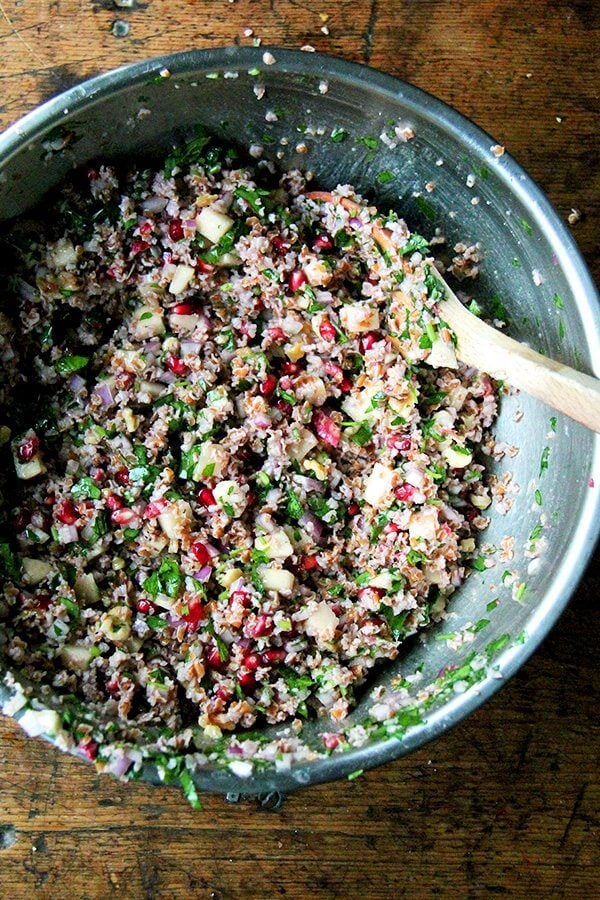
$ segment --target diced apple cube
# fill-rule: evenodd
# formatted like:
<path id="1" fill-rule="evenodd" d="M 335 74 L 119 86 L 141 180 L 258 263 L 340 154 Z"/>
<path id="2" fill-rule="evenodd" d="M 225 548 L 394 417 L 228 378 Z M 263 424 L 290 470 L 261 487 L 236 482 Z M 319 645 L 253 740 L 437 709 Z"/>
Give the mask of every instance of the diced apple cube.
<path id="1" fill-rule="evenodd" d="M 37 710 L 29 709 L 19 718 L 19 724 L 30 737 L 35 737 L 43 734 L 52 737 L 57 736 L 62 729 L 62 723 L 59 714 L 53 710 Z"/>
<path id="2" fill-rule="evenodd" d="M 60 654 L 61 659 L 67 668 L 76 671 L 84 671 L 96 654 L 94 646 L 88 646 L 84 644 L 67 644 L 61 649 Z"/>
<path id="3" fill-rule="evenodd" d="M 334 638 L 336 629 L 338 622 L 338 618 L 326 602 L 324 601 L 318 603 L 315 609 L 310 615 L 306 621 L 306 632 L 308 636 L 316 637 L 322 641 L 330 641 Z"/>
<path id="4" fill-rule="evenodd" d="M 164 334 L 165 329 L 162 311 L 155 310 L 146 306 L 142 306 L 136 310 L 132 318 L 130 329 L 133 336 L 138 340 L 146 340 L 156 336 Z"/>
<path id="5" fill-rule="evenodd" d="M 176 333 L 183 333 L 188 334 L 194 331 L 200 322 L 200 316 L 193 314 L 171 314 L 169 317 L 169 323 L 172 329 Z"/>
<path id="6" fill-rule="evenodd" d="M 223 480 L 217 484 L 213 490 L 213 494 L 215 499 L 230 518 L 236 518 L 242 515 L 247 505 L 247 499 L 248 489 L 247 485 L 242 485 L 234 480 Z"/>
<path id="7" fill-rule="evenodd" d="M 270 559 L 284 560 L 293 554 L 293 547 L 287 535 L 283 529 L 276 529 L 268 534 L 257 536 L 255 540 L 255 548 L 267 554 Z"/>
<path id="8" fill-rule="evenodd" d="M 392 574 L 388 571 L 383 571 L 372 578 L 369 582 L 369 587 L 379 588 L 386 591 L 391 590 L 393 582 Z"/>
<path id="9" fill-rule="evenodd" d="M 383 382 L 375 382 L 359 391 L 354 391 L 348 395 L 342 404 L 342 408 L 355 422 L 376 422 L 382 415 L 384 410 L 384 406 L 383 402 L 379 403 L 375 398 L 377 394 L 383 393 Z"/>
<path id="10" fill-rule="evenodd" d="M 480 510 L 484 510 L 488 508 L 491 504 L 491 498 L 483 493 L 483 495 L 471 493 L 469 498 L 473 506 Z"/>
<path id="11" fill-rule="evenodd" d="M 372 506 L 377 507 L 384 505 L 391 500 L 394 471 L 381 463 L 376 462 L 371 472 L 366 481 L 364 493 L 364 500 Z"/>
<path id="12" fill-rule="evenodd" d="M 196 463 L 192 475 L 194 481 L 199 482 L 208 477 L 220 478 L 229 463 L 229 454 L 217 444 L 209 442 L 204 442 L 201 446 L 201 451 L 196 457 Z"/>
<path id="13" fill-rule="evenodd" d="M 238 568 L 232 568 L 217 574 L 216 578 L 219 584 L 223 587 L 227 588 L 244 575 L 242 570 Z"/>
<path id="14" fill-rule="evenodd" d="M 190 504 L 182 499 L 169 504 L 166 510 L 158 516 L 158 521 L 162 530 L 170 540 L 180 540 L 189 528 L 193 518 Z"/>
<path id="15" fill-rule="evenodd" d="M 241 265 L 242 261 L 241 257 L 237 253 L 233 252 L 228 252 L 219 257 L 219 258 L 214 264 L 217 268 L 235 267 Z"/>
<path id="16" fill-rule="evenodd" d="M 169 292 L 174 295 L 180 294 L 182 292 L 186 289 L 192 280 L 195 273 L 194 267 L 180 263 L 176 268 L 173 277 L 169 286 Z"/>
<path id="17" fill-rule="evenodd" d="M 438 522 L 438 513 L 437 508 L 431 506 L 412 513 L 409 522 L 409 534 L 411 542 L 416 542 L 420 540 L 428 540 L 432 541 L 436 539 L 436 535 Z"/>
<path id="18" fill-rule="evenodd" d="M 340 318 L 344 331 L 350 334 L 356 334 L 375 330 L 379 329 L 380 319 L 378 310 L 371 307 L 364 303 L 356 303 L 343 306 L 339 311 Z"/>
<path id="19" fill-rule="evenodd" d="M 260 576 L 265 589 L 285 594 L 289 593 L 293 590 L 295 582 L 295 576 L 287 570 L 265 567 L 260 570 Z"/>
<path id="20" fill-rule="evenodd" d="M 230 231 L 234 224 L 234 220 L 229 216 L 210 207 L 205 207 L 196 217 L 196 224 L 197 230 L 213 244 L 218 244 L 222 237 Z"/>
<path id="21" fill-rule="evenodd" d="M 289 448 L 289 453 L 291 458 L 297 461 L 301 461 L 309 452 L 317 446 L 318 441 L 315 435 L 306 429 L 300 428 L 297 436 Z"/>
<path id="22" fill-rule="evenodd" d="M 472 461 L 473 457 L 471 452 L 466 448 L 460 445 L 456 445 L 445 448 L 442 452 L 442 455 L 452 468 L 466 468 Z"/>
<path id="23" fill-rule="evenodd" d="M 28 583 L 32 585 L 38 585 L 52 570 L 52 566 L 45 561 L 31 558 L 23 558 L 22 562 L 23 566 L 23 570 Z"/>
<path id="24" fill-rule="evenodd" d="M 75 582 L 74 588 L 77 598 L 81 601 L 94 604 L 99 600 L 100 592 L 94 577 L 91 573 L 85 573 L 78 576 Z"/>
<path id="25" fill-rule="evenodd" d="M 56 242 L 52 248 L 52 256 L 55 268 L 60 269 L 75 266 L 77 262 L 77 254 L 76 249 L 72 242 L 66 238 L 61 238 Z"/>
<path id="26" fill-rule="evenodd" d="M 303 271 L 307 278 L 310 285 L 314 287 L 326 286 L 332 279 L 332 273 L 328 266 L 323 261 L 318 259 L 314 259 L 303 266 Z"/>
<path id="27" fill-rule="evenodd" d="M 15 468 L 17 477 L 22 480 L 30 480 L 46 472 L 46 468 L 41 456 L 42 455 L 37 455 L 29 461 L 24 463 L 20 461 L 15 457 Z"/>
<path id="28" fill-rule="evenodd" d="M 432 346 L 429 354 L 425 361 L 431 366 L 435 368 L 442 367 L 456 369 L 458 366 L 454 345 L 451 340 L 446 341 L 443 337 L 439 336 L 432 342 Z"/>

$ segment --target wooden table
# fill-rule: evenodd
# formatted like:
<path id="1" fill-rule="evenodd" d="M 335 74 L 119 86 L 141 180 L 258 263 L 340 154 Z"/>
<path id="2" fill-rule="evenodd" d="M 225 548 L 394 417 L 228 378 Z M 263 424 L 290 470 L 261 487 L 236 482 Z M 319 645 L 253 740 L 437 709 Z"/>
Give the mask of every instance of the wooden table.
<path id="1" fill-rule="evenodd" d="M 280 811 L 264 811 L 253 801 L 235 805 L 207 796 L 203 812 L 191 812 L 176 790 L 115 783 L 38 741 L 25 740 L 10 720 L 0 722 L 0 897 L 248 898 L 481 897 L 499 894 L 580 898 L 597 895 L 600 870 L 600 784 L 598 762 L 598 576 L 590 569 L 567 613 L 538 653 L 500 695 L 442 741 L 352 782 L 321 786 L 290 797 Z M 599 276 L 598 51 L 600 4 L 591 0 L 463 0 L 451 2 L 379 0 L 236 0 L 147 0 L 124 10 L 109 0 L 0 0 L 0 126 L 5 126 L 49 96 L 94 73 L 147 56 L 188 48 L 252 42 L 247 27 L 266 43 L 297 47 L 306 44 L 390 71 L 434 93 L 474 119 L 514 154 L 543 186 L 564 218 L 575 208 L 582 214 L 573 231 L 595 274 Z"/>

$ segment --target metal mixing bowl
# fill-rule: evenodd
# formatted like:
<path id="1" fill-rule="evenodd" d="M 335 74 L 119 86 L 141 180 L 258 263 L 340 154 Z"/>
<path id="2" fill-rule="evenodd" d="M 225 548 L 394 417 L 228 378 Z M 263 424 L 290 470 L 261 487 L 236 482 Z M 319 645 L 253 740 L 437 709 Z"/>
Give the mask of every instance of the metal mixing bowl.
<path id="1" fill-rule="evenodd" d="M 597 294 L 573 239 L 540 190 L 507 153 L 498 157 L 490 151 L 494 141 L 457 112 L 414 87 L 370 69 L 317 54 L 272 49 L 276 63 L 264 65 L 264 48 L 228 48 L 178 54 L 126 67 L 85 82 L 36 109 L 0 136 L 0 218 L 9 219 L 34 205 L 73 168 L 93 158 L 159 156 L 197 123 L 246 145 L 258 144 L 278 166 L 310 169 L 320 187 L 350 182 L 378 203 L 398 209 L 412 227 L 430 237 L 439 225 L 450 243 L 481 241 L 484 258 L 482 276 L 468 289 L 484 304 L 499 296 L 510 312 L 510 334 L 549 355 L 590 372 L 600 364 L 600 320 Z M 481 541 L 498 547 L 506 534 L 515 537 L 515 559 L 502 562 L 497 551 L 493 568 L 473 574 L 452 600 L 450 620 L 429 630 L 425 641 L 415 640 L 378 679 L 384 687 L 398 674 L 421 673 L 410 689 L 416 694 L 426 685 L 435 685 L 431 701 L 424 713 L 398 726 L 395 737 L 375 736 L 359 747 L 287 769 L 263 768 L 243 780 L 227 768 L 208 766 L 195 776 L 200 788 L 221 792 L 263 793 L 338 778 L 401 756 L 446 731 L 484 702 L 521 666 L 547 634 L 572 594 L 591 554 L 599 526 L 599 491 L 591 488 L 600 442 L 584 429 L 559 415 L 553 432 L 550 409 L 523 395 L 504 399 L 496 438 L 521 448 L 517 456 L 492 465 L 499 478 L 511 471 L 518 488 L 508 515 L 495 513 Z M 378 136 L 399 121 L 414 128 L 415 138 L 390 149 Z M 524 553 L 531 535 L 543 516 L 542 556 L 535 562 Z M 371 693 L 367 692 L 350 720 L 356 725 L 370 721 Z M 331 729 L 330 722 L 306 726 L 307 740 L 320 748 L 319 731 Z M 526 589 L 501 583 L 503 570 L 515 571 Z M 156 768 L 146 765 L 142 777 L 155 782 Z M 479 668 L 463 663 L 475 651 Z M 467 636 L 454 641 L 441 635 L 448 632 Z M 277 121 L 266 121 L 265 112 L 277 111 Z M 474 187 L 467 187 L 467 175 L 475 175 Z M 436 182 L 432 194 L 424 188 L 427 182 Z M 547 456 L 548 470 L 539 462 Z"/>

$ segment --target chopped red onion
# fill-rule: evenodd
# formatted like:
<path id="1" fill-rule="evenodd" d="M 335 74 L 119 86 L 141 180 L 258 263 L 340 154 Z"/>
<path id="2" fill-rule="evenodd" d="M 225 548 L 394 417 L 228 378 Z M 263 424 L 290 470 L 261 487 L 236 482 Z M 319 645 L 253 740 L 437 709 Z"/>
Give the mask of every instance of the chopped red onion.
<path id="1" fill-rule="evenodd" d="M 294 479 L 299 486 L 307 492 L 314 492 L 323 493 L 325 487 L 325 483 L 308 476 L 296 475 Z"/>
<path id="2" fill-rule="evenodd" d="M 270 417 L 265 414 L 259 413 L 253 417 L 253 422 L 256 427 L 261 430 L 265 430 L 271 427 L 272 423 Z"/>
<path id="3" fill-rule="evenodd" d="M 178 376 L 174 373 L 169 370 L 165 370 L 167 371 L 162 372 L 157 376 L 157 380 L 163 383 L 167 384 L 171 384 L 177 380 Z"/>
<path id="4" fill-rule="evenodd" d="M 71 390 L 77 393 L 81 391 L 85 386 L 85 380 L 80 376 L 74 373 L 70 378 L 68 383 Z"/>
<path id="5" fill-rule="evenodd" d="M 360 218 L 356 217 L 351 217 L 349 220 L 349 224 L 352 228 L 356 229 L 360 229 L 362 228 L 364 224 Z"/>
<path id="6" fill-rule="evenodd" d="M 148 354 L 152 354 L 157 352 L 160 348 L 161 342 L 159 338 L 152 338 L 144 343 L 143 348 L 144 353 Z"/>
<path id="7" fill-rule="evenodd" d="M 61 525 L 58 532 L 61 545 L 62 544 L 67 544 L 77 542 L 79 539 L 79 532 L 77 526 L 73 525 Z"/>
<path id="8" fill-rule="evenodd" d="M 199 581 L 203 584 L 207 582 L 210 578 L 212 573 L 212 566 L 207 565 L 202 567 L 199 571 L 195 572 L 193 577 Z"/>
<path id="9" fill-rule="evenodd" d="M 186 229 L 191 230 L 195 230 L 196 228 L 196 219 L 187 219 L 182 222 L 182 226 Z"/>
<path id="10" fill-rule="evenodd" d="M 218 549 L 218 548 L 211 544 L 204 542 L 204 545 L 207 550 L 212 557 L 214 557 L 219 556 L 222 551 Z"/>
<path id="11" fill-rule="evenodd" d="M 110 406 L 114 402 L 114 398 L 109 384 L 105 382 L 102 382 L 97 385 L 95 389 L 95 393 L 99 396 L 102 402 L 106 406 Z"/>
<path id="12" fill-rule="evenodd" d="M 134 762 L 125 752 L 122 755 L 112 759 L 109 763 L 107 763 L 103 769 L 103 772 L 119 777 L 124 776 Z"/>
<path id="13" fill-rule="evenodd" d="M 322 538 L 323 530 L 323 525 L 319 519 L 312 513 L 307 511 L 299 518 L 298 523 L 300 527 L 304 528 L 316 543 L 319 543 Z"/>

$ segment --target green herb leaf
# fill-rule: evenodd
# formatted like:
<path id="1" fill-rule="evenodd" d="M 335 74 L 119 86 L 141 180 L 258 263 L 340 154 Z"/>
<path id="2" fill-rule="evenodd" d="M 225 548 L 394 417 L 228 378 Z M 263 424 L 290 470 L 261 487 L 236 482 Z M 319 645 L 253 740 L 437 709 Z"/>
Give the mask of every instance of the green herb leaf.
<path id="1" fill-rule="evenodd" d="M 7 542 L 0 542 L 0 572 L 12 582 L 18 582 L 20 579 L 21 565 L 20 560 Z"/>
<path id="2" fill-rule="evenodd" d="M 287 501 L 286 508 L 287 516 L 294 521 L 298 521 L 304 512 L 303 506 L 298 496 L 294 490 L 290 489 L 286 493 Z"/>
<path id="3" fill-rule="evenodd" d="M 347 131 L 340 127 L 334 127 L 331 132 L 330 137 L 330 141 L 334 143 L 339 143 L 345 141 L 349 135 Z"/>
<path id="4" fill-rule="evenodd" d="M 89 362 L 89 357 L 77 355 L 65 355 L 55 363 L 55 370 L 60 374 L 70 374 L 78 371 L 84 368 Z"/>
<path id="5" fill-rule="evenodd" d="M 86 499 L 99 499 L 102 495 L 101 491 L 90 476 L 83 476 L 71 489 L 71 493 L 77 500 Z"/>

